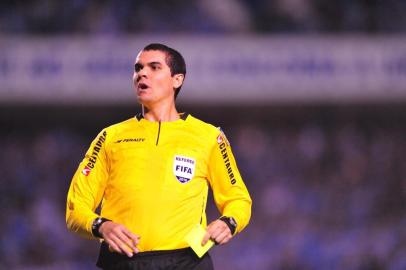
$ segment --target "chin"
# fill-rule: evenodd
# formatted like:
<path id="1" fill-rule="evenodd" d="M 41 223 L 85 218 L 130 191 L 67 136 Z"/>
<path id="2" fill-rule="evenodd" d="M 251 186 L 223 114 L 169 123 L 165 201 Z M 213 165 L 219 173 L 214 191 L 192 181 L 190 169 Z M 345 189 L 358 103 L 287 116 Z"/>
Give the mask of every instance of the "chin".
<path id="1" fill-rule="evenodd" d="M 137 96 L 137 99 L 140 104 L 146 106 L 151 103 L 151 100 L 148 98 L 144 96 Z"/>

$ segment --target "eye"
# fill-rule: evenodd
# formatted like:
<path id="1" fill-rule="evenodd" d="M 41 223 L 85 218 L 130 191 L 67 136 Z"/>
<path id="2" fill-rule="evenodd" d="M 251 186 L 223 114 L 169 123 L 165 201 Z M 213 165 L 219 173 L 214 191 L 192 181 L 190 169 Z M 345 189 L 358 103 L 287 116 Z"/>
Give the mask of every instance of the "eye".
<path id="1" fill-rule="evenodd" d="M 152 64 L 154 65 L 151 65 L 151 69 L 155 71 L 161 69 L 160 65 L 156 64 Z"/>
<path id="2" fill-rule="evenodd" d="M 139 72 L 142 68 L 142 65 L 138 64 L 135 64 L 134 66 L 134 70 L 135 72 Z"/>

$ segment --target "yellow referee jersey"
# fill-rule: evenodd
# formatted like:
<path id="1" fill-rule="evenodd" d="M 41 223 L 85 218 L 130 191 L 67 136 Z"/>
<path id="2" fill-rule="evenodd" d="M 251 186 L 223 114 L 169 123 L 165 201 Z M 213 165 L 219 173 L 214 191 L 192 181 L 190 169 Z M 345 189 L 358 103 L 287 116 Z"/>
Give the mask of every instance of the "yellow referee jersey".
<path id="1" fill-rule="evenodd" d="M 138 246 L 140 251 L 164 250 L 183 248 L 188 246 L 184 238 L 194 225 L 200 223 L 206 226 L 206 216 L 205 211 L 209 185 L 211 186 L 216 204 L 222 215 L 234 217 L 237 223 L 236 233 L 240 231 L 248 224 L 251 213 L 251 199 L 238 170 L 227 139 L 221 131 L 213 126 L 191 116 L 183 113 L 181 119 L 171 122 L 151 122 L 145 119 L 141 115 L 109 127 L 100 132 L 91 145 L 72 180 L 67 199 L 66 220 L 69 229 L 86 237 L 92 238 L 91 227 L 93 220 L 99 216 L 95 211 L 101 201 L 101 216 L 126 226 L 130 231 L 141 236 Z"/>

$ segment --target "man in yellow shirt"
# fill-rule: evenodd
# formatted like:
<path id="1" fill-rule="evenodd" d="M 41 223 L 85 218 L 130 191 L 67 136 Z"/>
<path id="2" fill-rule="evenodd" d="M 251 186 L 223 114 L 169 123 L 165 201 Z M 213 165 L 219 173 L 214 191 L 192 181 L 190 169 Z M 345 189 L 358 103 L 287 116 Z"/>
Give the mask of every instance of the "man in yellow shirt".
<path id="1" fill-rule="evenodd" d="M 135 117 L 103 129 L 92 143 L 74 176 L 67 197 L 66 220 L 69 229 L 87 238 L 100 239 L 102 244 L 97 265 L 104 269 L 214 269 L 208 252 L 200 259 L 190 249 L 185 237 L 196 224 L 201 224 L 207 231 L 202 240 L 202 246 L 210 239 L 221 245 L 226 243 L 247 225 L 250 218 L 252 201 L 240 175 L 228 141 L 221 130 L 186 113 L 178 113 L 175 104 L 175 99 L 181 88 L 186 74 L 185 61 L 179 52 L 162 44 L 149 44 L 138 54 L 134 67 L 133 81 L 136 95 L 142 106 L 142 112 Z M 209 185 L 212 189 L 215 202 L 221 214 L 220 218 L 207 224 L 205 212 Z M 101 202 L 101 214 L 95 212 Z"/>

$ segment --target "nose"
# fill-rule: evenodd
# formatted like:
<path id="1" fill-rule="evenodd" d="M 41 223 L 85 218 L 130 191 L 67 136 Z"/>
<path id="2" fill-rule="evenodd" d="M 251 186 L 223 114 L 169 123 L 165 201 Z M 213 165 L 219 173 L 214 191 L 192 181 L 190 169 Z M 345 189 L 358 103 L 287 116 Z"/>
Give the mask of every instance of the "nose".
<path id="1" fill-rule="evenodd" d="M 141 69 L 135 72 L 135 76 L 137 81 L 138 81 L 143 77 L 147 78 L 145 77 L 147 77 L 147 73 L 145 68 L 141 68 Z"/>

